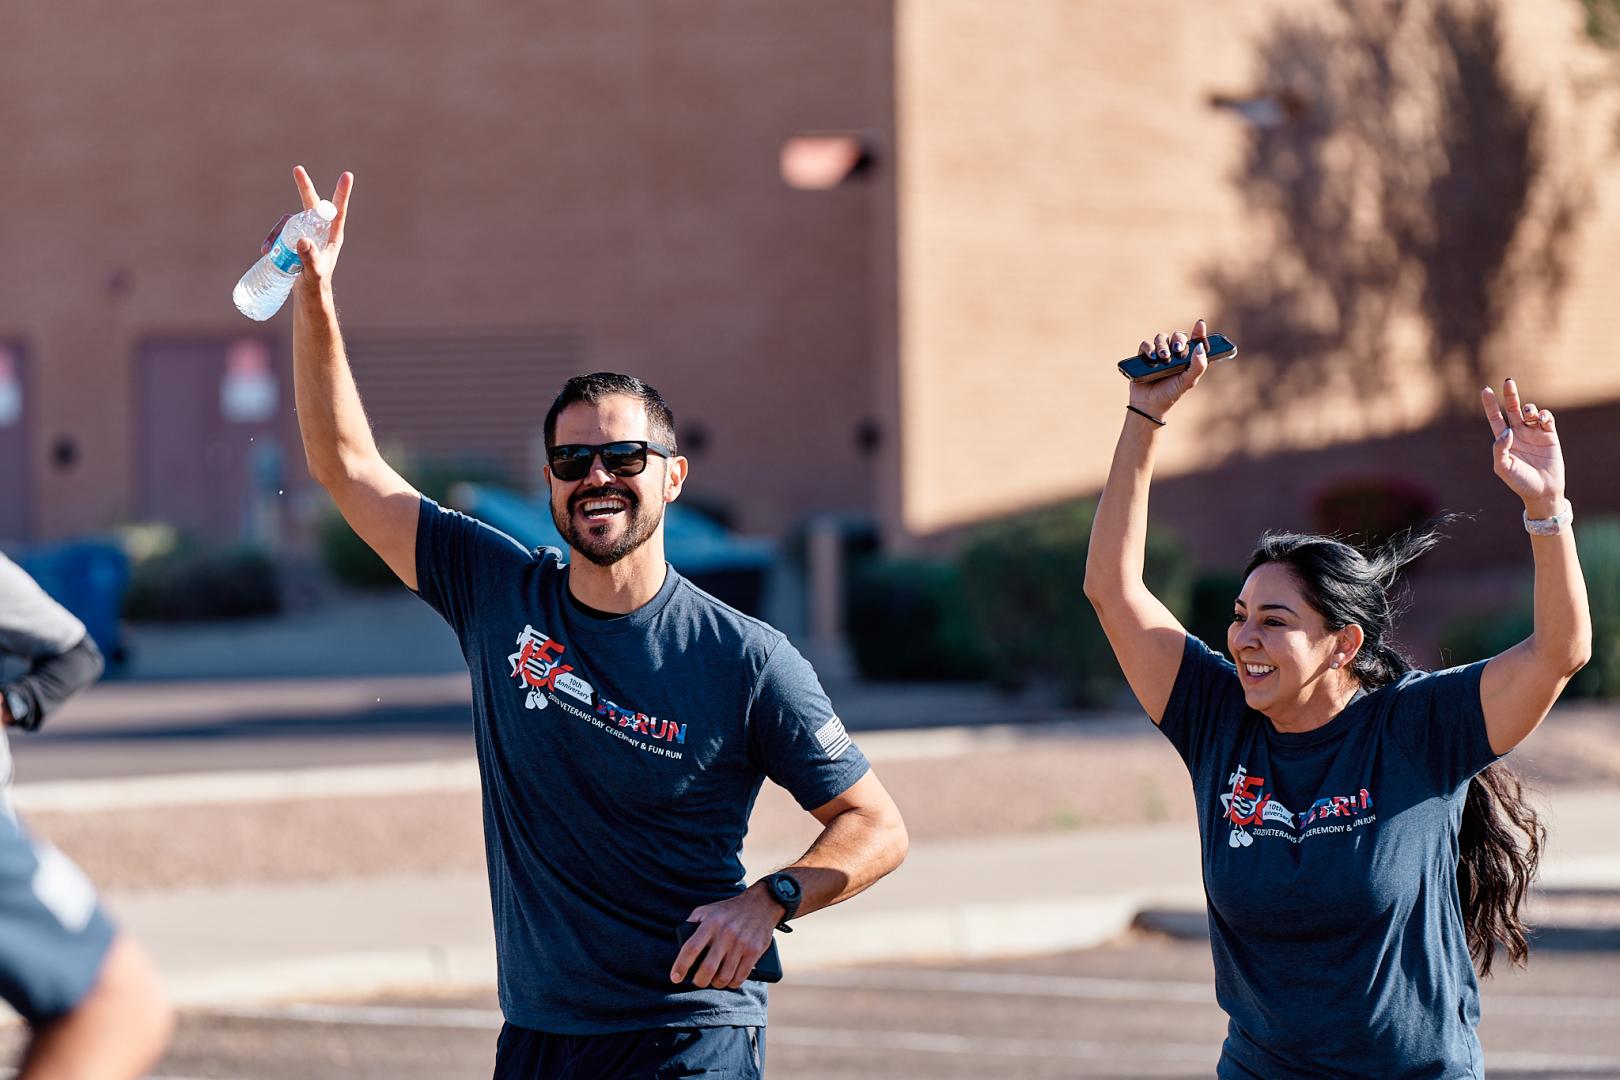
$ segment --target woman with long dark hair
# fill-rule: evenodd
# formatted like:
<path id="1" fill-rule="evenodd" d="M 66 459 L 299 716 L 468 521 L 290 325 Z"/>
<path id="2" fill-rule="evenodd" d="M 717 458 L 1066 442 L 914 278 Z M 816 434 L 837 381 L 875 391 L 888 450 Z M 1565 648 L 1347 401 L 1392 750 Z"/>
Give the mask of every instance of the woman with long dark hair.
<path id="1" fill-rule="evenodd" d="M 1543 831 L 1500 759 L 1532 732 L 1591 653 L 1590 617 L 1573 537 L 1553 414 L 1521 400 L 1515 383 L 1482 391 L 1497 476 L 1521 499 L 1535 568 L 1534 631 L 1525 641 L 1487 661 L 1436 673 L 1416 672 L 1390 640 L 1396 608 L 1392 593 L 1401 568 L 1437 543 L 1433 530 L 1408 534 L 1368 552 L 1327 536 L 1266 534 L 1250 560 L 1225 643 L 1230 662 L 1187 633 L 1142 581 L 1149 490 L 1155 454 L 1172 408 L 1208 369 L 1201 319 L 1191 333 L 1160 334 L 1139 347 L 1145 357 L 1193 356 L 1183 373 L 1151 383 L 1132 383 L 1124 424 L 1092 532 L 1084 585 L 1134 693 L 1189 766 L 1195 790 L 1218 1000 L 1230 1018 L 1217 1075 L 1245 1080 L 1327 1076 L 1482 1077 L 1476 964 L 1487 975 L 1499 940 L 1520 963 L 1527 949 L 1519 908 L 1538 860 Z"/>

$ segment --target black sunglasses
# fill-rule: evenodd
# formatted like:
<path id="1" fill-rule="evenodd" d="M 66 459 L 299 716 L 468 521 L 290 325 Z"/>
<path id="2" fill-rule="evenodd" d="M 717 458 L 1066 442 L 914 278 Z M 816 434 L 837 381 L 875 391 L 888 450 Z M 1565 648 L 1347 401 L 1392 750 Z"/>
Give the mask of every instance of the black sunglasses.
<path id="1" fill-rule="evenodd" d="M 625 477 L 638 475 L 646 468 L 648 451 L 665 458 L 674 457 L 674 448 L 643 440 L 627 440 L 601 444 L 563 444 L 551 448 L 547 455 L 552 473 L 557 479 L 570 482 L 580 480 L 589 474 L 594 459 L 599 455 L 606 470 L 616 476 Z"/>

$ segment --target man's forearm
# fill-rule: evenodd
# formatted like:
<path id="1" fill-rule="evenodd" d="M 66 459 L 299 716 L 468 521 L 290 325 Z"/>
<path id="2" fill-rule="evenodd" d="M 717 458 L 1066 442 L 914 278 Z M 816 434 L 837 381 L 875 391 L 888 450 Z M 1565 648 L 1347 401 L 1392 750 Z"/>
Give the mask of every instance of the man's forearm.
<path id="1" fill-rule="evenodd" d="M 325 487 L 354 475 L 357 468 L 380 457 L 345 354 L 333 296 L 327 288 L 316 293 L 296 295 L 294 311 L 294 385 L 299 425 L 311 475 Z"/>
<path id="2" fill-rule="evenodd" d="M 818 838 L 800 859 L 784 869 L 798 880 L 803 890 L 803 897 L 798 912 L 799 916 L 839 903 L 862 892 L 898 866 L 905 857 L 910 842 L 899 815 L 876 809 L 852 808 L 839 814 L 826 824 Z"/>

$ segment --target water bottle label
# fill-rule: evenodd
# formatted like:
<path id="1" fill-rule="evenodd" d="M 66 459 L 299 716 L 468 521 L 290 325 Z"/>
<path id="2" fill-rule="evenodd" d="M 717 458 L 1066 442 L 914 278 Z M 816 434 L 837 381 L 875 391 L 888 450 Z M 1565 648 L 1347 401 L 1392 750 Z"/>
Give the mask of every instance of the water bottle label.
<path id="1" fill-rule="evenodd" d="M 269 254 L 270 261 L 284 273 L 295 274 L 300 272 L 302 268 L 302 263 L 295 249 L 289 249 L 279 236 Z"/>

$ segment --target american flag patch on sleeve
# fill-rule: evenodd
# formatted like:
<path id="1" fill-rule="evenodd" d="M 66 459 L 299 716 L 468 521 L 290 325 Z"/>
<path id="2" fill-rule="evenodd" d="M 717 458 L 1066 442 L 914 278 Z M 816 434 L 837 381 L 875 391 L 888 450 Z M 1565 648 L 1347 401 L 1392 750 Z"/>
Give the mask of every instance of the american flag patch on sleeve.
<path id="1" fill-rule="evenodd" d="M 840 719 L 835 715 L 813 734 L 817 741 L 832 760 L 837 760 L 853 743 Z"/>

